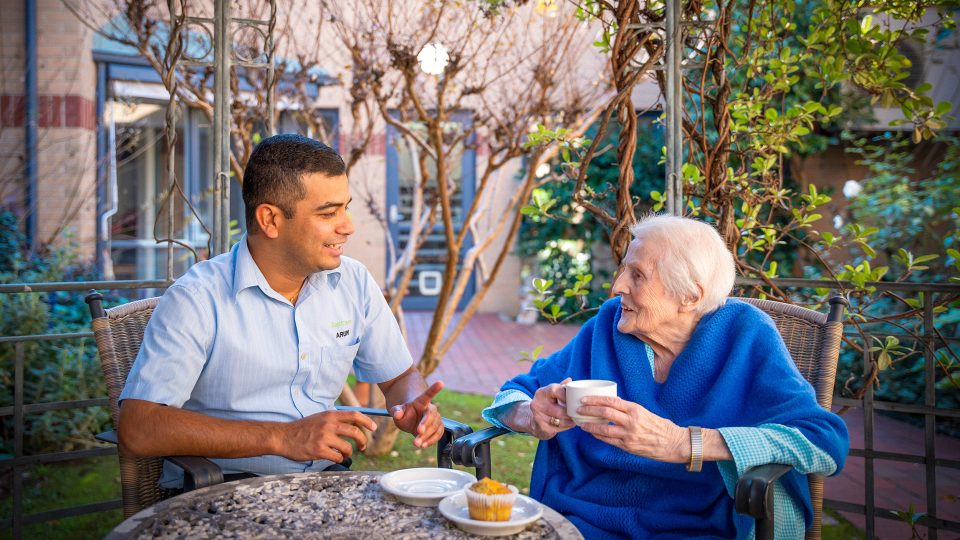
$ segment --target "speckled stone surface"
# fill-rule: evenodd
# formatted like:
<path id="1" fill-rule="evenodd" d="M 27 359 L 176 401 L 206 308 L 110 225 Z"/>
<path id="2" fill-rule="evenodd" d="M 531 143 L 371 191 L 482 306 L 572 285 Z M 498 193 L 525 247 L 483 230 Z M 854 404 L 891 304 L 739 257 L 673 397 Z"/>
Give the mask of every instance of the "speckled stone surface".
<path id="1" fill-rule="evenodd" d="M 380 473 L 306 473 L 258 478 L 214 486 L 185 494 L 162 502 L 131 517 L 119 525 L 108 535 L 106 539 L 202 539 L 225 538 L 264 539 L 272 538 L 402 540 L 448 538 L 481 538 L 460 530 L 434 507 L 413 507 L 397 501 L 383 492 L 379 483 Z M 581 538 L 571 523 L 546 506 L 543 517 L 512 538 L 525 539 L 558 538 Z"/>

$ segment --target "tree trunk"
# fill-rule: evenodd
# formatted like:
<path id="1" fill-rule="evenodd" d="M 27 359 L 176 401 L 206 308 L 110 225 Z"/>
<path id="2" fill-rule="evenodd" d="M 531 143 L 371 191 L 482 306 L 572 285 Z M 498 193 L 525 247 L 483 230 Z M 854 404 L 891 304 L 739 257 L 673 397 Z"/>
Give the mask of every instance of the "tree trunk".
<path id="1" fill-rule="evenodd" d="M 440 364 L 440 356 L 437 351 L 439 347 L 439 338 L 432 345 L 429 341 L 425 345 L 425 349 L 418 364 L 418 369 L 425 378 L 434 372 Z"/>
<path id="2" fill-rule="evenodd" d="M 368 444 L 366 449 L 363 453 L 367 456 L 376 457 L 383 456 L 389 453 L 393 447 L 399 432 L 391 417 L 374 417 L 373 419 L 377 425 L 377 430 L 371 434 L 368 434 Z M 371 385 L 371 398 L 370 407 L 377 408 L 386 408 L 385 398 L 377 385 Z"/>

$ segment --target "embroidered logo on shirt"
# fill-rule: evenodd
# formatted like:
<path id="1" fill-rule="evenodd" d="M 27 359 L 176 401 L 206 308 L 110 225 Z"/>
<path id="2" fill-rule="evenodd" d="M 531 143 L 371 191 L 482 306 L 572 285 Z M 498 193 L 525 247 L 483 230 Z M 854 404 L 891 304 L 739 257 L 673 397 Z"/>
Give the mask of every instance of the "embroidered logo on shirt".
<path id="1" fill-rule="evenodd" d="M 352 320 L 343 320 L 339 321 L 336 321 L 332 323 L 331 322 L 331 327 L 334 328 L 339 328 L 350 325 L 352 322 Z"/>
<path id="2" fill-rule="evenodd" d="M 336 338 L 341 338 L 349 336 L 350 332 L 349 328 L 348 330 L 341 331 L 336 334 Z"/>

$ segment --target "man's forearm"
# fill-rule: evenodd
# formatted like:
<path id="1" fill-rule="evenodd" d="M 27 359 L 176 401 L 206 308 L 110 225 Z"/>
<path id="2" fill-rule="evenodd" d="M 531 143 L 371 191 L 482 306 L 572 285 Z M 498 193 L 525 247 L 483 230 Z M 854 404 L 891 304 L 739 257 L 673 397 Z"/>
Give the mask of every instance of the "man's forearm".
<path id="1" fill-rule="evenodd" d="M 426 382 L 415 366 L 412 366 L 403 373 L 397 377 L 386 383 L 381 383 L 380 387 L 384 395 L 388 412 L 392 407 L 406 403 L 420 396 L 427 388 Z"/>
<path id="2" fill-rule="evenodd" d="M 285 424 L 273 422 L 226 420 L 174 407 L 169 407 L 146 401 L 129 399 L 122 402 L 118 434 L 124 453 L 132 457 L 149 457 L 179 455 L 194 455 L 217 458 L 238 458 L 272 454 L 277 456 Z"/>

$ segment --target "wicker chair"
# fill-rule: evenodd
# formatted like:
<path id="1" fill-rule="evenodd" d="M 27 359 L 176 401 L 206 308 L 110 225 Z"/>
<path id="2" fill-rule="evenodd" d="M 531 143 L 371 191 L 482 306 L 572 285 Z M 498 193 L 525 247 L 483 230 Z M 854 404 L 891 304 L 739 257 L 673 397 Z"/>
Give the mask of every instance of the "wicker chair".
<path id="1" fill-rule="evenodd" d="M 107 386 L 113 424 L 119 426 L 119 410 L 118 399 L 126 381 L 129 370 L 139 351 L 145 329 L 154 309 L 160 301 L 159 297 L 149 298 L 128 303 L 106 310 L 102 306 L 102 295 L 92 290 L 86 297 L 92 316 L 92 326 Z M 223 482 L 223 476 L 218 466 L 206 458 L 189 456 L 170 456 L 162 458 L 131 458 L 124 456 L 122 445 L 119 450 L 123 512 L 125 518 L 177 493 L 158 486 L 164 458 L 184 469 L 184 492 Z M 450 468 L 452 464 L 450 450 L 452 441 L 471 433 L 472 429 L 465 424 L 444 417 L 445 432 L 438 444 L 438 467 Z M 386 410 L 348 407 L 336 407 L 342 410 L 356 410 L 371 416 L 390 416 Z M 113 431 L 97 435 L 100 440 L 119 443 Z"/>
<path id="2" fill-rule="evenodd" d="M 841 297 L 830 298 L 831 309 L 829 315 L 781 302 L 744 298 L 740 299 L 757 307 L 771 316 L 800 372 L 815 389 L 818 403 L 827 410 L 831 408 L 842 330 L 842 323 L 846 301 Z M 746 471 L 738 481 L 735 493 L 735 507 L 737 512 L 755 517 L 757 540 L 772 540 L 774 520 L 773 495 L 772 483 L 793 468 L 787 465 L 770 464 Z M 477 468 L 479 477 L 491 475 L 490 440 L 510 432 L 500 428 L 492 427 L 472 433 L 454 442 L 452 451 L 454 463 Z M 815 520 L 805 537 L 809 539 L 820 539 L 821 525 L 823 490 L 823 476 L 809 474 L 808 479 Z"/>

